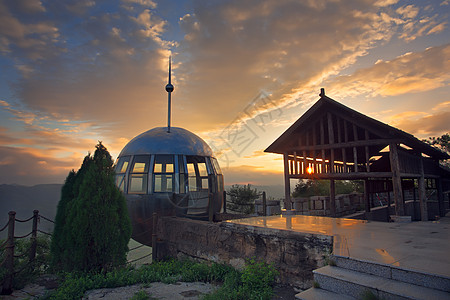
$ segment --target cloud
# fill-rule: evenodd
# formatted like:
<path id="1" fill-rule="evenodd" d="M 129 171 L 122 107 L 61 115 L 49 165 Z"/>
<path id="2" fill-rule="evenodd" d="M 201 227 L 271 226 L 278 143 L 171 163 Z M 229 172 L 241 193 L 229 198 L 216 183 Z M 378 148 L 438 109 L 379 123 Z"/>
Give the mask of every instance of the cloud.
<path id="1" fill-rule="evenodd" d="M 167 95 L 164 89 L 167 79 L 168 55 L 173 54 L 173 81 L 175 88 L 172 99 L 172 125 L 212 135 L 211 140 L 218 141 L 228 125 L 256 126 L 262 139 L 290 125 L 294 114 L 287 114 L 288 110 L 301 111 L 317 98 L 318 86 L 325 84 L 345 96 L 366 95 L 383 97 L 430 90 L 446 85 L 448 81 L 449 46 L 434 47 L 422 52 L 412 53 L 386 61 L 381 60 L 375 66 L 358 70 L 343 77 L 339 75 L 376 47 L 401 38 L 411 40 L 420 36 L 442 33 L 448 24 L 430 10 L 414 5 L 399 5 L 396 0 L 364 1 L 284 1 L 270 0 L 194 2 L 181 16 L 178 26 L 168 23 L 174 20 L 151 0 L 124 0 L 118 3 L 85 0 L 75 1 L 0 1 L 0 51 L 12 66 L 11 91 L 13 99 L 3 97 L 0 108 L 14 125 L 0 132 L 0 144 L 12 158 L 28 155 L 38 171 L 59 164 L 65 171 L 69 165 L 76 168 L 85 154 L 99 139 L 105 142 L 116 155 L 129 139 L 154 126 L 165 126 L 167 114 Z M 263 93 L 270 96 L 270 105 L 263 105 L 255 99 Z M 257 160 L 259 153 L 249 147 L 242 155 Z M 177 29 L 181 30 L 185 38 L 175 41 L 168 38 L 178 34 Z M 220 145 L 219 153 L 236 150 L 228 145 Z M 262 173 L 261 169 L 249 167 L 251 176 Z M 229 176 L 240 177 L 237 166 Z M 229 167 L 246 164 L 239 160 Z"/>
<path id="2" fill-rule="evenodd" d="M 421 137 L 440 136 L 445 133 L 449 132 L 450 111 L 446 111 L 444 112 L 438 112 L 434 114 L 427 115 L 416 119 L 408 118 L 402 118 L 396 122 L 394 117 L 393 125 L 405 131 Z"/>
<path id="3" fill-rule="evenodd" d="M 447 85 L 450 78 L 450 43 L 442 46 L 429 48 L 423 52 L 409 53 L 395 58 L 389 61 L 380 61 L 370 67 L 357 70 L 352 75 L 340 76 L 328 80 L 325 84 L 333 89 L 333 91 L 339 91 L 338 93 L 341 98 L 362 94 L 368 94 L 373 97 L 378 96 L 390 96 L 428 91 Z"/>

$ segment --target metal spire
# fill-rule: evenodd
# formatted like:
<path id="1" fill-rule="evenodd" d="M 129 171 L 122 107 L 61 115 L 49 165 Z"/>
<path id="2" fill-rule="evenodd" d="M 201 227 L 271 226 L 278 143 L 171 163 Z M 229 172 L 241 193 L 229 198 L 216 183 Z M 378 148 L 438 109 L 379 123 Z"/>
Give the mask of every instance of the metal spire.
<path id="1" fill-rule="evenodd" d="M 171 83 L 171 55 L 169 58 L 169 70 L 168 83 L 165 87 L 165 88 L 168 93 L 168 121 L 167 132 L 170 133 L 170 129 L 171 113 L 171 93 L 173 92 L 174 88 L 174 87 Z"/>

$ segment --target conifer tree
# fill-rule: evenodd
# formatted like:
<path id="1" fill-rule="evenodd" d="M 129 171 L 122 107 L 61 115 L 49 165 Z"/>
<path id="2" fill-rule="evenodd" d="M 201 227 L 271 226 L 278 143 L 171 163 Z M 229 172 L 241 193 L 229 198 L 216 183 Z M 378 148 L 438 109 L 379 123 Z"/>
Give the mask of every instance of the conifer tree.
<path id="1" fill-rule="evenodd" d="M 86 156 L 81 168 L 76 174 L 73 183 L 73 200 L 69 201 L 69 205 L 63 205 L 63 196 L 60 200 L 61 208 L 66 211 L 56 213 L 66 217 L 61 229 L 57 229 L 61 232 L 61 238 L 57 235 L 54 240 L 55 258 L 55 265 L 66 271 L 78 270 L 85 271 L 96 271 L 107 270 L 126 262 L 127 247 L 131 234 L 131 223 L 128 215 L 125 198 L 114 183 L 114 175 L 113 162 L 107 150 L 100 141 L 93 156 Z M 56 233 L 58 223 L 54 225 Z"/>

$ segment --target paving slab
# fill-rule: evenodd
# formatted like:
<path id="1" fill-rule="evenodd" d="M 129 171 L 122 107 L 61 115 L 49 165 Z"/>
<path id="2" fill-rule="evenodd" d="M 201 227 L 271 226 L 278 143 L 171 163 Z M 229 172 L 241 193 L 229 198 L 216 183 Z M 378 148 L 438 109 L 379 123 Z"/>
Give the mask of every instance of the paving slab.
<path id="1" fill-rule="evenodd" d="M 450 277 L 450 227 L 450 217 L 445 217 L 438 221 L 402 223 L 389 223 L 349 219 L 299 215 L 283 215 L 279 216 L 256 217 L 225 221 L 227 222 L 251 226 L 262 227 L 284 230 L 330 235 L 334 237 L 334 254 L 359 259 L 371 261 L 443 276 Z"/>

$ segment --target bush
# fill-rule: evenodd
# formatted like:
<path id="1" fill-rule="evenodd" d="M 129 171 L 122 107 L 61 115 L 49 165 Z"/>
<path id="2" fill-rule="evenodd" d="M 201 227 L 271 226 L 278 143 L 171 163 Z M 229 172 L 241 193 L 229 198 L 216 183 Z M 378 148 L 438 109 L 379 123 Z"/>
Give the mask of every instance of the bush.
<path id="1" fill-rule="evenodd" d="M 100 141 L 93 156 L 87 155 L 84 160 L 82 165 L 78 172 L 70 172 L 63 187 L 55 221 L 55 229 L 51 247 L 53 259 L 51 264 L 56 270 L 71 271 L 107 271 L 126 263 L 126 254 L 128 250 L 128 242 L 131 236 L 131 222 L 128 215 L 125 198 L 114 183 L 114 175 L 113 164 L 110 154 Z"/>
<path id="2" fill-rule="evenodd" d="M 230 197 L 230 201 L 227 204 L 227 208 L 232 211 L 246 214 L 250 214 L 254 212 L 254 208 L 255 200 L 258 199 L 259 195 L 256 189 L 252 189 L 250 184 L 241 186 L 236 184 L 232 185 L 228 192 L 227 192 Z"/>

